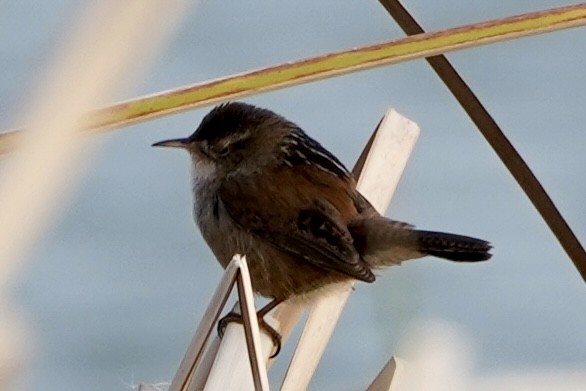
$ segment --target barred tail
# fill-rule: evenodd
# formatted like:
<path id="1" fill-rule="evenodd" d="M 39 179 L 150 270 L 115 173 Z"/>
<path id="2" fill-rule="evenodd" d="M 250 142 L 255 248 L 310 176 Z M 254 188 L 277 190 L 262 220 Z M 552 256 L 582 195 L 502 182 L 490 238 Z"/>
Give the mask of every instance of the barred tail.
<path id="1" fill-rule="evenodd" d="M 489 243 L 483 240 L 465 236 L 447 233 L 428 231 L 415 230 L 420 251 L 426 254 L 458 262 L 473 262 L 484 261 L 490 259 L 492 255 L 489 251 L 492 247 Z"/>

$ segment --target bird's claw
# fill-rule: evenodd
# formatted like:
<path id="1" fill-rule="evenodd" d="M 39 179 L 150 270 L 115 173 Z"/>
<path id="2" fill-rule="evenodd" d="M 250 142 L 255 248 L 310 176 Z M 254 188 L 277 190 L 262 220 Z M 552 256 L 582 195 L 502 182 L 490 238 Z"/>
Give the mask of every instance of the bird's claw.
<path id="1" fill-rule="evenodd" d="M 259 328 L 265 332 L 271 339 L 275 348 L 275 352 L 268 357 L 272 359 L 280 353 L 282 344 L 281 341 L 281 335 L 261 317 L 259 317 L 258 322 Z M 227 325 L 232 322 L 243 324 L 243 320 L 242 315 L 232 311 L 218 321 L 217 330 L 219 337 L 223 338 Z"/>

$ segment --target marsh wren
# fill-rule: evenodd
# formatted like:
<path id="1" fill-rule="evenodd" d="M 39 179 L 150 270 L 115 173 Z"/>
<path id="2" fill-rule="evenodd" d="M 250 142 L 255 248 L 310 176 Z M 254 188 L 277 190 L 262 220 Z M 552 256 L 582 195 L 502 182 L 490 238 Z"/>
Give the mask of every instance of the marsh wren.
<path id="1" fill-rule="evenodd" d="M 489 259 L 491 246 L 487 241 L 454 234 L 417 230 L 412 225 L 382 217 L 357 190 L 354 177 L 335 156 L 306 134 L 300 127 L 274 112 L 243 103 L 233 102 L 217 106 L 206 115 L 194 133 L 190 137 L 157 142 L 154 146 L 183 148 L 190 153 L 193 168 L 194 216 L 203 237 L 222 266 L 226 267 L 235 253 L 246 255 L 254 292 L 273 300 L 258 313 L 260 325 L 268 330 L 279 347 L 279 335 L 264 322 L 262 317 L 282 301 L 301 298 L 337 282 L 353 279 L 370 283 L 376 279 L 373 270 L 428 255 L 459 262 L 475 262 Z"/>

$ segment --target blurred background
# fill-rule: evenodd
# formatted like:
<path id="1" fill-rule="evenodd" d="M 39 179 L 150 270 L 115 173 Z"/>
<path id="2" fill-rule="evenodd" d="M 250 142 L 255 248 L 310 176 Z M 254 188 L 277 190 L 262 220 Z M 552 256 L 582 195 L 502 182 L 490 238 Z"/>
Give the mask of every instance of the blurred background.
<path id="1" fill-rule="evenodd" d="M 294 121 L 351 167 L 383 112 L 391 106 L 420 125 L 421 134 L 387 215 L 427 229 L 451 231 L 489 239 L 495 247 L 493 260 L 484 264 L 461 265 L 430 259 L 414 261 L 382 272 L 375 285 L 357 284 L 311 386 L 315 390 L 363 390 L 391 355 L 407 351 L 422 329 L 450 328 L 445 337 L 467 341 L 466 365 L 454 374 L 484 380 L 511 373 L 580 373 L 586 366 L 586 292 L 581 278 L 534 208 L 453 98 L 424 61 L 413 61 L 246 98 L 247 102 L 270 108 Z M 138 383 L 168 382 L 173 376 L 222 272 L 192 222 L 189 162 L 185 153 L 150 148 L 154 141 L 191 134 L 209 107 L 143 123 L 86 139 L 100 147 L 72 199 L 30 256 L 12 297 L 29 323 L 32 349 L 24 377 L 25 389 L 66 390 L 126 390 Z M 586 52 L 579 49 L 586 40 L 586 29 L 578 28 L 453 53 L 448 56 L 537 175 L 581 241 L 586 238 L 585 194 Z M 229 4 L 201 0 L 135 88 L 123 91 L 116 101 L 252 69 L 405 36 L 376 0 L 278 2 L 246 0 Z M 0 130 L 15 127 L 55 51 L 67 38 L 68 28 L 89 2 L 80 0 L 38 1 L 0 2 Z M 580 2 L 525 0 L 504 3 L 494 0 L 460 2 L 408 0 L 403 3 L 428 31 Z M 283 372 L 293 344 L 292 338 L 270 373 L 275 384 Z"/>

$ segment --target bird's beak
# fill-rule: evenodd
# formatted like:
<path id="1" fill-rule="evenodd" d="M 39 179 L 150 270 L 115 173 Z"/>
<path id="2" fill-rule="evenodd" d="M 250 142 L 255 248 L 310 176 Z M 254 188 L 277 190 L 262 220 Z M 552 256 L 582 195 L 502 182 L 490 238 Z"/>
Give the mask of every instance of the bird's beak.
<path id="1" fill-rule="evenodd" d="M 190 145 L 190 140 L 186 138 L 182 139 L 173 139 L 161 141 L 153 144 L 152 146 L 155 147 L 165 147 L 182 148 L 186 148 Z"/>

